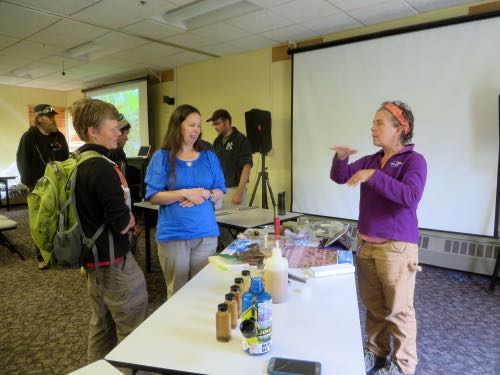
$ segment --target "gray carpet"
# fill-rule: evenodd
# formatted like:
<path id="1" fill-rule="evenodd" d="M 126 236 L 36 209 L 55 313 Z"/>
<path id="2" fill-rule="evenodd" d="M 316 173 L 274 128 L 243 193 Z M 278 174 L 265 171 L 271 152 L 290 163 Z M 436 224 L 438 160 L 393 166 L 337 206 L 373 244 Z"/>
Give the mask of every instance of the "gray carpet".
<path id="1" fill-rule="evenodd" d="M 28 227 L 26 208 L 22 207 L 8 211 L 1 209 L 0 213 L 17 221 L 19 225 L 18 229 L 4 233 L 27 259 L 25 262 L 5 248 L 0 248 L 0 374 L 66 374 L 86 364 L 86 341 L 89 316 L 84 277 L 79 270 L 56 270 L 38 271 Z M 494 294 L 488 292 L 488 277 L 428 266 L 424 266 L 424 270 L 418 274 L 415 299 L 418 327 L 418 348 L 420 361 L 417 371 L 418 375 L 445 375 L 463 374 L 500 375 L 500 285 Z M 165 301 L 165 285 L 155 252 L 152 254 L 152 273 L 146 275 L 151 313 Z M 141 236 L 137 256 L 139 264 L 145 270 L 144 243 Z M 362 325 L 364 321 L 364 310 L 360 304 L 360 313 Z"/>

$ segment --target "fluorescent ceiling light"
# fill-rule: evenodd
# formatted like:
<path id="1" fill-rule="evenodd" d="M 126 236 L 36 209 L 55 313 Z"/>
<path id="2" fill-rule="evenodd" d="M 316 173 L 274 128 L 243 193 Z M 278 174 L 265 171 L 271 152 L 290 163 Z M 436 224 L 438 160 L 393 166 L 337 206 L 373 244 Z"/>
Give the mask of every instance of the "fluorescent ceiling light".
<path id="1" fill-rule="evenodd" d="M 64 51 L 64 55 L 71 58 L 75 59 L 86 60 L 90 60 L 90 55 L 101 50 L 106 47 L 104 46 L 92 41 L 87 42 L 75 47 L 68 49 Z"/>
<path id="2" fill-rule="evenodd" d="M 21 67 L 11 70 L 9 73 L 10 76 L 15 76 L 13 77 L 21 78 L 32 79 L 32 73 L 31 75 L 33 68 L 31 67 Z"/>
<path id="3" fill-rule="evenodd" d="M 261 8 L 245 0 L 200 0 L 165 13 L 161 16 L 151 17 L 155 20 L 185 30 L 191 29 L 197 27 L 203 26 L 258 10 Z"/>

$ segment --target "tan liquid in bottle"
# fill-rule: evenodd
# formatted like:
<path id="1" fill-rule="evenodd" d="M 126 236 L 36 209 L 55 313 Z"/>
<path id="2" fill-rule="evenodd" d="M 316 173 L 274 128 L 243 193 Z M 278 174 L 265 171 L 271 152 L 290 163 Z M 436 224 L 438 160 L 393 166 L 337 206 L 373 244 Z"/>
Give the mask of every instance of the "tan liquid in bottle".
<path id="1" fill-rule="evenodd" d="M 238 318 L 241 318 L 242 310 L 242 294 L 240 291 L 240 286 L 235 284 L 230 287 L 230 291 L 234 294 L 235 294 L 235 298 L 237 303 L 238 311 Z"/>
<path id="2" fill-rule="evenodd" d="M 250 271 L 248 270 L 244 270 L 242 271 L 243 285 L 243 289 L 240 290 L 242 294 L 248 291 L 250 287 L 251 279 Z"/>
<path id="3" fill-rule="evenodd" d="M 218 305 L 218 310 L 216 314 L 216 337 L 217 341 L 224 342 L 228 342 L 231 337 L 231 318 L 230 314 L 228 310 L 228 306 L 225 302 Z"/>
<path id="4" fill-rule="evenodd" d="M 265 259 L 264 262 L 265 266 L 264 271 L 266 278 L 266 289 L 272 294 L 272 303 L 281 303 L 286 301 L 288 293 L 288 262 L 286 258 L 282 257 L 280 248 L 274 248 L 272 257 Z"/>
<path id="5" fill-rule="evenodd" d="M 229 293 L 225 295 L 225 302 L 228 306 L 228 310 L 230 311 L 231 319 L 231 327 L 232 329 L 236 328 L 237 324 L 238 314 L 238 308 L 234 293 Z"/>

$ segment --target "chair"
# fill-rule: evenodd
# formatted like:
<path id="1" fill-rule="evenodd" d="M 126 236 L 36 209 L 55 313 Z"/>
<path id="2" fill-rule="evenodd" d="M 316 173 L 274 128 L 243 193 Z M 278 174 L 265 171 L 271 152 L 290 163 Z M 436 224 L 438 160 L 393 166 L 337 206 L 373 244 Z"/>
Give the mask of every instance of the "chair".
<path id="1" fill-rule="evenodd" d="M 0 215 L 0 245 L 7 247 L 11 252 L 19 255 L 22 260 L 26 260 L 23 256 L 8 239 L 4 236 L 3 231 L 12 230 L 17 228 L 17 223 L 14 221 L 4 216 Z"/>

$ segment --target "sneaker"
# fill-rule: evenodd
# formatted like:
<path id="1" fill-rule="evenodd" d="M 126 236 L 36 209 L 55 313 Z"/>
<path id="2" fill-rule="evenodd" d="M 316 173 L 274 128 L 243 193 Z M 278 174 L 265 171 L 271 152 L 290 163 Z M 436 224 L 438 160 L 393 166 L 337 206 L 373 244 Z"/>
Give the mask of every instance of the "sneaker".
<path id="1" fill-rule="evenodd" d="M 376 355 L 372 352 L 368 350 L 365 350 L 364 355 L 365 366 L 365 370 L 367 374 L 374 370 L 376 370 L 380 369 L 385 366 L 386 362 L 386 357 L 381 357 Z"/>
<path id="2" fill-rule="evenodd" d="M 375 375 L 414 375 L 414 373 L 412 374 L 404 374 L 399 367 L 394 361 L 390 361 L 387 365 L 373 373 Z"/>

